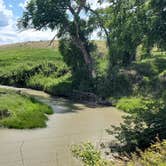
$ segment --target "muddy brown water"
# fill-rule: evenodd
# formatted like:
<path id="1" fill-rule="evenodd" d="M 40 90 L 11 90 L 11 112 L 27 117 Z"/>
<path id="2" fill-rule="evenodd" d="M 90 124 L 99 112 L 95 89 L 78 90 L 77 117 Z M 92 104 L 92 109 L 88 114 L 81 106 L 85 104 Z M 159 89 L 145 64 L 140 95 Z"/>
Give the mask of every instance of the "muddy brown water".
<path id="1" fill-rule="evenodd" d="M 121 116 L 124 114 L 120 111 L 119 111 L 112 107 L 104 107 L 100 106 L 94 107 L 78 103 L 74 103 L 70 101 L 63 99 L 58 98 L 54 98 L 47 94 L 43 92 L 29 89 L 9 87 L 7 86 L 0 86 L 0 88 L 4 88 L 9 89 L 20 91 L 36 97 L 39 100 L 50 105 L 53 109 L 55 113 L 49 117 L 47 124 L 47 128 L 30 130 L 0 129 L 0 166 L 79 166 L 82 164 L 72 156 L 71 151 L 71 145 L 91 141 L 97 149 L 101 142 L 109 141 L 114 138 L 108 135 L 104 130 L 111 125 L 118 125 L 122 120 Z"/>

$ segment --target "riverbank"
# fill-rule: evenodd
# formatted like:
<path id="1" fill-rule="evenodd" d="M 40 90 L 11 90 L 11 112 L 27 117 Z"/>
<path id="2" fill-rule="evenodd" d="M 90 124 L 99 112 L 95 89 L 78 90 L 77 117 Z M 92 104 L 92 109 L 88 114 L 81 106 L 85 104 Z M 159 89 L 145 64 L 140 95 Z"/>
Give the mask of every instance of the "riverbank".
<path id="1" fill-rule="evenodd" d="M 13 128 L 22 129 L 26 129 L 37 128 L 46 127 L 46 121 L 48 120 L 47 115 L 52 114 L 53 112 L 51 108 L 47 105 L 40 102 L 34 98 L 21 93 L 20 91 L 15 91 L 7 89 L 0 87 L 0 126 L 2 127 Z"/>
<path id="2" fill-rule="evenodd" d="M 30 130 L 0 129 L 0 147 L 5 150 L 0 151 L 0 165 L 11 166 L 21 166 L 23 162 L 25 166 L 34 166 L 38 165 L 43 166 L 53 166 L 57 165 L 58 166 L 62 165 L 75 166 L 79 166 L 79 161 L 73 158 L 71 151 L 71 145 L 76 144 L 83 142 L 91 141 L 98 148 L 101 142 L 108 142 L 114 138 L 108 135 L 104 130 L 111 125 L 119 125 L 123 121 L 121 117 L 124 113 L 112 107 L 91 107 L 91 106 L 78 103 L 74 103 L 64 99 L 51 98 L 50 96 L 43 92 L 32 90 L 6 87 L 12 89 L 35 96 L 39 100 L 49 105 L 53 108 L 55 114 L 49 116 L 49 120 L 47 123 L 47 128 L 41 129 Z"/>

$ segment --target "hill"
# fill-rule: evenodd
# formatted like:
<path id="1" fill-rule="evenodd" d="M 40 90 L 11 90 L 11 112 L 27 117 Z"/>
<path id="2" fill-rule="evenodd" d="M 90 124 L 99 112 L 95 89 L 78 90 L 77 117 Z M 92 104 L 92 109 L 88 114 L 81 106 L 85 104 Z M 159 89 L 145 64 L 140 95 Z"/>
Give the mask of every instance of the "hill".
<path id="1" fill-rule="evenodd" d="M 38 42 L 31 42 L 19 43 L 7 45 L 0 46 L 0 84 L 17 86 L 20 87 L 27 87 L 45 91 L 54 95 L 65 96 L 69 96 L 71 89 L 71 74 L 70 69 L 65 63 L 58 49 L 58 41 L 54 41 L 50 47 L 50 41 L 42 41 Z M 107 51 L 103 41 L 95 41 L 99 50 L 101 50 L 101 54 L 105 55 L 103 53 Z"/>
<path id="2" fill-rule="evenodd" d="M 64 62 L 62 57 L 60 53 L 56 47 L 54 48 L 47 47 L 48 42 L 28 42 L 26 43 L 22 43 L 2 46 L 0 49 L 0 82 L 1 84 L 18 86 L 19 87 L 28 87 L 36 89 L 38 89 L 46 91 L 50 93 L 54 91 L 56 91 L 56 87 L 59 83 L 64 82 L 63 83 L 69 80 L 71 76 L 69 68 Z M 53 92 L 57 94 L 59 93 L 57 92 Z"/>

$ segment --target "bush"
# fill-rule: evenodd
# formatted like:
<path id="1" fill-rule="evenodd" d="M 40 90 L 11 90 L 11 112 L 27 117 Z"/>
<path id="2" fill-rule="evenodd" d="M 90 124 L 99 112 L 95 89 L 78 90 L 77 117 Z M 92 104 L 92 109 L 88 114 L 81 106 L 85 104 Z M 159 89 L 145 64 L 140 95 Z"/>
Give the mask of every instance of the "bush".
<path id="1" fill-rule="evenodd" d="M 74 145 L 72 148 L 72 152 L 74 156 L 78 159 L 79 159 L 83 162 L 84 166 L 109 166 L 111 163 L 105 160 L 101 157 L 101 155 L 100 151 L 97 151 L 91 143 L 83 143 L 85 144 L 78 145 Z"/>
<path id="2" fill-rule="evenodd" d="M 113 134 L 124 146 L 124 149 L 129 152 L 134 151 L 137 147 L 143 149 L 147 147 L 155 140 L 156 136 L 158 136 L 161 140 L 166 138 L 166 131 L 165 133 L 166 125 L 166 120 L 165 122 L 166 116 L 166 110 L 165 106 L 163 102 L 159 100 L 158 101 L 150 100 L 145 100 L 145 106 L 141 106 L 139 111 L 136 111 L 134 114 L 128 115 L 124 117 L 124 121 L 119 127 L 113 126 L 112 127 L 112 128 L 107 130 L 109 134 Z M 131 106 L 132 110 L 134 109 L 135 111 L 135 109 L 132 104 Z M 138 104 L 140 101 L 138 102 L 137 100 Z M 127 108 L 128 110 L 128 105 Z"/>
<path id="3" fill-rule="evenodd" d="M 164 72 L 162 71 L 166 70 L 166 58 L 164 57 L 160 58 L 155 58 L 154 61 L 155 66 L 156 65 L 159 72 Z M 166 54 L 165 55 L 166 57 Z"/>
<path id="4" fill-rule="evenodd" d="M 162 142 L 158 142 L 155 144 L 151 145 L 151 147 L 147 149 L 143 152 L 144 151 L 139 151 L 139 153 L 138 154 L 134 154 L 133 153 L 132 158 L 130 162 L 128 162 L 127 166 L 165 166 L 166 162 L 166 142 L 165 140 Z"/>
<path id="5" fill-rule="evenodd" d="M 157 68 L 154 64 L 153 62 L 148 59 L 143 61 L 142 61 L 135 64 L 134 64 L 133 68 L 141 75 L 144 76 L 151 77 L 155 76 L 158 72 Z"/>
<path id="6" fill-rule="evenodd" d="M 72 83 L 73 82 L 69 81 L 68 82 L 64 80 L 64 81 L 59 82 L 58 84 L 54 84 L 46 89 L 46 93 L 47 92 L 54 95 L 65 97 L 71 97 L 73 87 L 72 89 Z"/>
<path id="7" fill-rule="evenodd" d="M 166 70 L 163 71 L 163 72 L 159 74 L 159 79 L 162 84 L 166 86 Z"/>
<path id="8" fill-rule="evenodd" d="M 110 166 L 117 165 L 136 166 L 165 166 L 166 160 L 166 140 L 161 141 L 163 142 L 159 141 L 157 143 L 151 144 L 151 146 L 144 151 L 140 150 L 137 149 L 137 152 L 132 154 L 131 154 L 130 158 L 129 156 L 126 157 L 130 160 L 128 161 L 126 161 L 114 159 L 115 160 L 111 162 L 103 159 L 101 157 L 101 152 L 97 151 L 92 144 L 89 143 L 80 145 L 75 145 L 72 150 L 73 153 L 75 157 L 79 159 L 83 162 L 85 166 Z"/>
<path id="9" fill-rule="evenodd" d="M 144 104 L 141 98 L 137 98 L 131 97 L 133 98 L 123 98 L 119 100 L 116 106 L 117 108 L 124 111 L 129 113 L 133 113 L 137 112 L 144 107 Z"/>
<path id="10" fill-rule="evenodd" d="M 117 108 L 122 110 L 128 113 L 137 113 L 143 111 L 147 111 L 153 109 L 154 109 L 159 106 L 155 100 L 142 98 L 135 97 L 132 97 L 128 98 L 121 98 L 118 102 L 116 106 Z"/>
<path id="11" fill-rule="evenodd" d="M 118 66 L 114 67 L 110 72 L 110 76 L 107 78 L 104 86 L 106 94 L 106 97 L 110 97 L 110 95 L 116 97 L 127 96 L 131 94 L 132 94 L 132 80 L 133 74 L 129 72 L 126 70 L 120 70 Z M 100 89 L 103 91 L 105 91 L 102 88 Z M 101 80 L 99 81 L 104 81 L 102 80 Z M 103 93 L 102 91 L 101 93 Z"/>

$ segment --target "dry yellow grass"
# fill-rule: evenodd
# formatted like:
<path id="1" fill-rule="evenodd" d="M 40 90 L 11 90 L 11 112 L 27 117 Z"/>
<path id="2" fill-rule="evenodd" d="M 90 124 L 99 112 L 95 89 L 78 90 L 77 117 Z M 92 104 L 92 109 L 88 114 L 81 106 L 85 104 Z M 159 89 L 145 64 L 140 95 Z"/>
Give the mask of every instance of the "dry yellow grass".
<path id="1" fill-rule="evenodd" d="M 26 47 L 30 48 L 28 47 L 33 48 L 53 48 L 58 49 L 59 43 L 58 39 L 57 41 L 56 39 L 50 46 L 50 41 L 32 41 L 20 43 L 11 44 L 3 45 L 0 46 L 0 49 L 15 48 L 21 47 L 26 48 Z M 105 54 L 107 51 L 106 45 L 105 41 L 100 40 L 97 40 L 93 42 L 97 45 L 99 52 L 101 52 L 103 54 Z"/>
<path id="2" fill-rule="evenodd" d="M 50 46 L 50 41 L 32 41 L 20 43 L 10 44 L 5 45 L 1 45 L 0 48 L 5 48 L 3 49 L 10 48 L 16 48 L 20 47 L 27 48 L 25 47 L 32 48 L 58 48 L 59 44 L 59 41 L 58 40 L 54 41 Z"/>
<path id="3" fill-rule="evenodd" d="M 104 54 L 108 53 L 107 52 L 106 42 L 102 40 L 96 40 L 93 42 L 97 45 L 99 52 L 100 52 Z"/>

